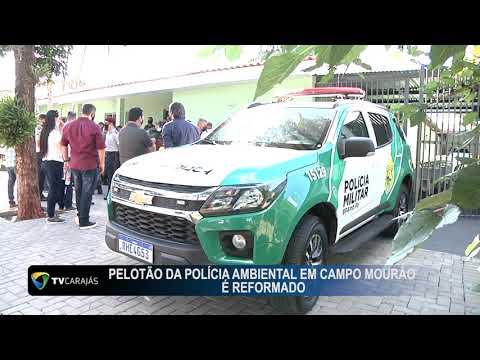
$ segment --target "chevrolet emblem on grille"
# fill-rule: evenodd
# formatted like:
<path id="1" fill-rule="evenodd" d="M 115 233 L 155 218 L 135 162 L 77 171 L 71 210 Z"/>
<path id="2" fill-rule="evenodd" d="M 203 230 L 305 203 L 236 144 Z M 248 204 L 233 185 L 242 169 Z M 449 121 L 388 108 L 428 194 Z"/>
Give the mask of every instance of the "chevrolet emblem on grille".
<path id="1" fill-rule="evenodd" d="M 152 203 L 153 196 L 146 195 L 145 193 L 136 191 L 134 191 L 130 193 L 129 200 L 139 205 L 151 205 Z"/>

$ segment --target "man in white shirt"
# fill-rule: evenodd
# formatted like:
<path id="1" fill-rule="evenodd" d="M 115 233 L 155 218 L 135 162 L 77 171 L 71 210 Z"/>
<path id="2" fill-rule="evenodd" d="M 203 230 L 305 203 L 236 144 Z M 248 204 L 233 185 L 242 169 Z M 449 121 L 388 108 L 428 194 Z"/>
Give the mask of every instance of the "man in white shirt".
<path id="1" fill-rule="evenodd" d="M 115 125 L 115 118 L 108 117 L 105 122 L 107 130 L 105 140 L 105 176 L 107 181 L 108 187 L 107 193 L 104 198 L 104 200 L 107 200 L 108 193 L 110 190 L 111 184 L 115 171 L 120 167 L 119 148 L 119 133 Z"/>

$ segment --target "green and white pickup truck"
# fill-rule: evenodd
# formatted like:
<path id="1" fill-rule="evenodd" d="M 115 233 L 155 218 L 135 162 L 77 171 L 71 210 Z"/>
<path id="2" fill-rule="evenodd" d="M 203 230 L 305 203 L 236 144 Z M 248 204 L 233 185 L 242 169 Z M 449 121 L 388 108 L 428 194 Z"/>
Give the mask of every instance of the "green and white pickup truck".
<path id="1" fill-rule="evenodd" d="M 392 113 L 385 108 L 350 96 L 364 94 L 360 88 L 315 88 L 294 94 L 289 98 L 297 100 L 301 96 L 329 95 L 342 98 L 329 102 L 310 102 L 287 101 L 254 105 L 238 112 L 222 123 L 208 136 L 194 144 L 143 155 L 124 163 L 116 172 L 108 199 L 108 221 L 106 229 L 106 242 L 110 249 L 151 264 L 322 264 L 331 252 L 344 250 L 360 239 L 374 237 L 382 232 L 393 235 L 399 227 L 398 216 L 408 212 L 411 196 L 413 167 L 409 146 Z M 310 310 L 317 301 L 317 297 L 277 297 L 274 304 L 290 312 L 303 313 Z"/>

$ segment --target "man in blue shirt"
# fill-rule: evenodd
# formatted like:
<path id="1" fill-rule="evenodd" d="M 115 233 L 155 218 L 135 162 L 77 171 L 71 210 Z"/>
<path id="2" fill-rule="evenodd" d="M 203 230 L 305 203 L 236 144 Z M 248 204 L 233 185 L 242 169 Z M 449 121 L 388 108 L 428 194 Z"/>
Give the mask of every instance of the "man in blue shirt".
<path id="1" fill-rule="evenodd" d="M 170 105 L 169 110 L 169 114 L 172 120 L 164 125 L 162 132 L 163 139 L 165 148 L 175 147 L 193 143 L 200 139 L 199 133 L 195 125 L 185 120 L 185 111 L 184 107 L 181 103 L 175 102 Z"/>

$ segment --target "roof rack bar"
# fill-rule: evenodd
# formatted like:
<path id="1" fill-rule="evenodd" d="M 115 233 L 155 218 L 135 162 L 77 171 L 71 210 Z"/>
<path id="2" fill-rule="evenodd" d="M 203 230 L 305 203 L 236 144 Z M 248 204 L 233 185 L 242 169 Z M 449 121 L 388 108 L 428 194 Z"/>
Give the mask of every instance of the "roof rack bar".
<path id="1" fill-rule="evenodd" d="M 308 88 L 301 90 L 288 93 L 282 96 L 277 96 L 278 101 L 284 101 L 291 100 L 297 97 L 335 97 L 336 99 L 340 99 L 351 98 L 360 100 L 365 97 L 365 92 L 363 89 L 354 87 L 319 87 L 317 88 Z"/>

